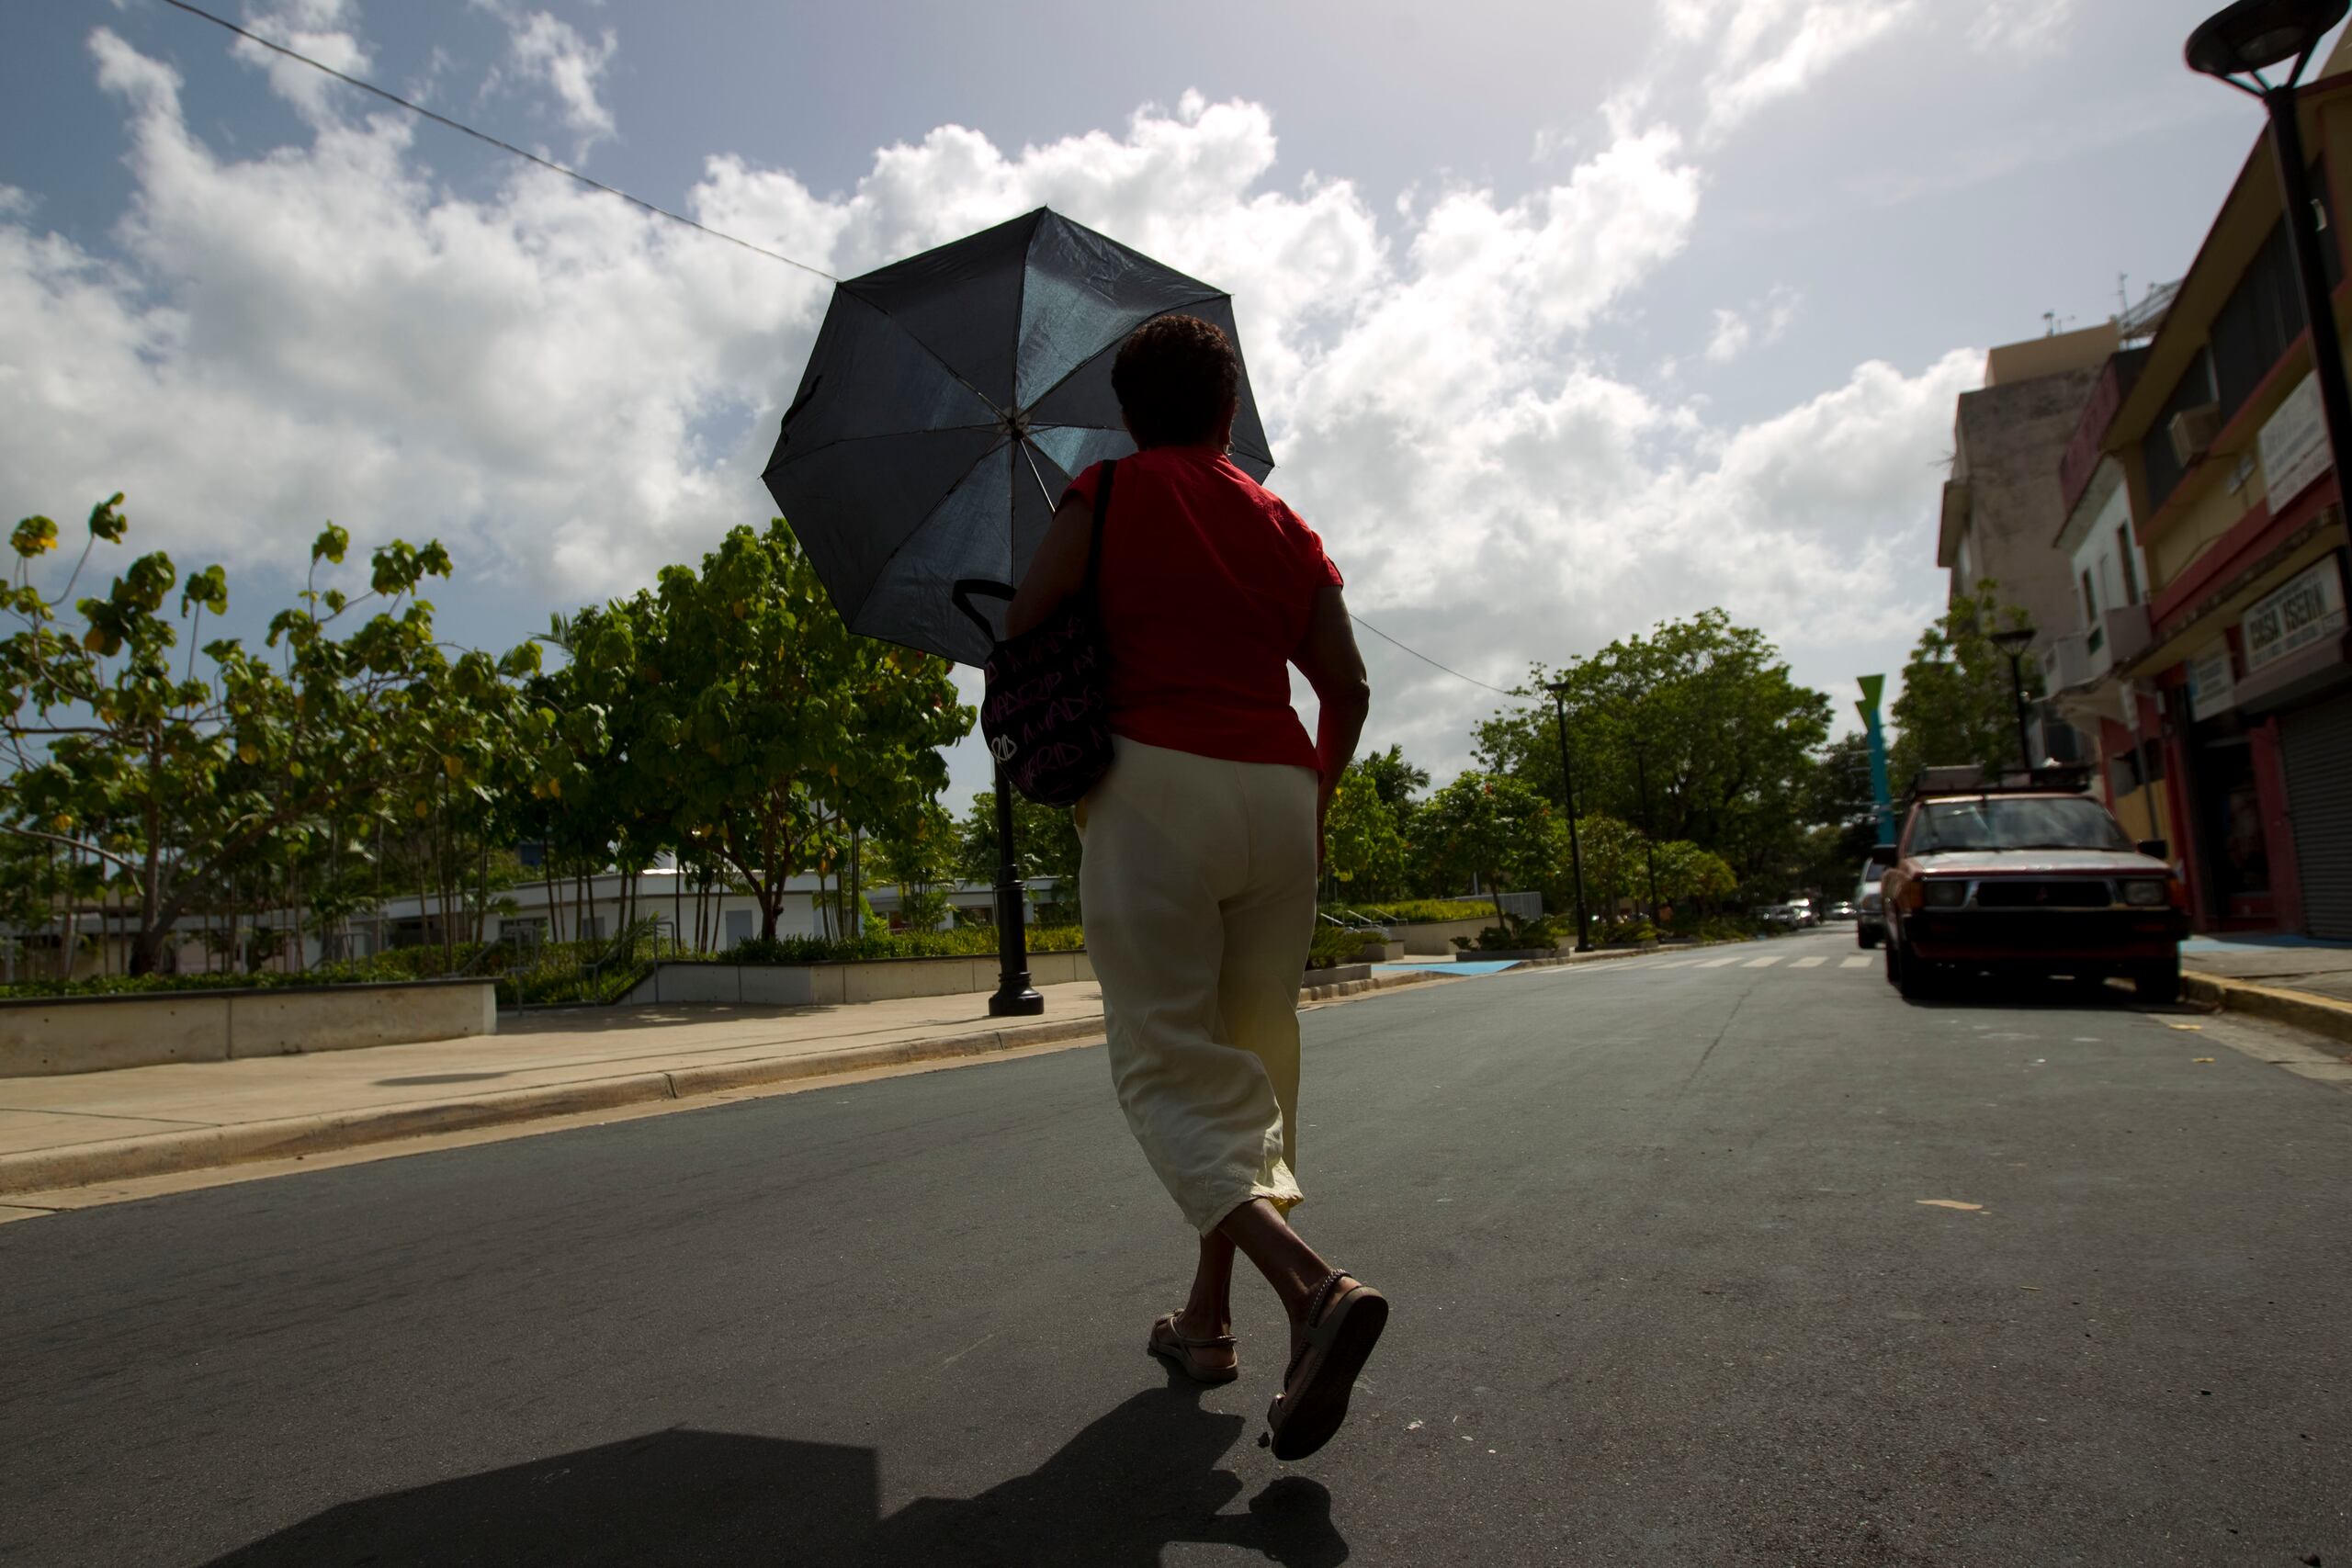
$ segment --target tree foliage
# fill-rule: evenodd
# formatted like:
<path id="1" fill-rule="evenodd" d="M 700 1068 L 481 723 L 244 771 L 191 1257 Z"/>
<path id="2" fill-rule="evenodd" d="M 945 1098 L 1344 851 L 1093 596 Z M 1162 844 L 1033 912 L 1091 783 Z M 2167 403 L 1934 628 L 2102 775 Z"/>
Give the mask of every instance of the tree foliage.
<path id="1" fill-rule="evenodd" d="M 943 661 L 851 635 L 783 525 L 733 530 L 696 570 L 670 567 L 653 589 L 555 621 L 547 636 L 497 657 L 443 646 L 420 588 L 454 570 L 442 547 L 393 541 L 370 555 L 363 586 L 349 583 L 347 535 L 330 524 L 311 546 L 310 578 L 257 646 L 202 633 L 228 609 L 228 580 L 217 565 L 187 577 L 160 551 L 130 559 L 102 594 L 74 596 L 89 559 L 127 534 L 119 495 L 94 509 L 81 561 L 53 592 L 36 575 L 60 536 L 50 518 L 26 518 L 14 532 L 17 566 L 0 601 L 0 701 L 10 769 L 0 787 L 0 915 L 22 931 L 58 923 L 61 976 L 72 967 L 74 920 L 95 908 L 127 915 L 136 931 L 130 967 L 152 972 L 194 925 L 225 962 L 254 964 L 314 933 L 327 950 L 357 911 L 413 892 L 427 939 L 481 941 L 495 891 L 523 874 L 511 846 L 534 841 L 561 941 L 559 883 L 617 868 L 627 887 L 664 852 L 701 885 L 750 892 L 771 938 L 792 876 L 832 874 L 861 832 L 908 844 L 954 838 L 934 801 L 947 776 L 939 750 L 970 728 Z M 623 925 L 639 913 L 625 894 Z"/>
<path id="2" fill-rule="evenodd" d="M 518 709 L 513 678 L 533 668 L 537 650 L 525 647 L 498 660 L 478 652 L 447 653 L 434 637 L 431 604 L 417 595 L 425 580 L 450 574 L 447 551 L 395 540 L 373 552 L 364 591 L 320 585 L 346 557 L 348 535 L 330 524 L 311 547 L 311 574 L 296 603 L 272 617 L 261 649 L 230 637 L 200 641 L 205 618 L 227 612 L 228 581 L 217 564 L 181 578 L 169 555 L 155 551 L 130 559 L 102 594 L 75 598 L 75 590 L 98 547 L 119 547 L 129 533 L 119 493 L 92 510 L 81 559 L 53 595 L 36 581 L 36 563 L 58 544 L 53 522 L 28 517 L 13 532 L 16 566 L 0 607 L 11 629 L 0 642 L 0 694 L 10 773 L 0 787 L 0 824 L 11 837 L 56 852 L 40 871 L 16 883 L 14 903 L 45 902 L 64 924 L 93 897 L 130 917 L 133 974 L 157 969 L 174 928 L 185 917 L 235 909 L 254 898 L 331 921 L 352 906 L 351 876 L 377 856 L 381 840 L 447 805 L 487 797 L 502 762 L 534 745 L 537 729 Z M 71 933 L 61 943 L 61 969 L 71 969 Z M 21 843 L 8 868 L 31 871 Z"/>
<path id="3" fill-rule="evenodd" d="M 1901 690 L 1889 713 L 1898 732 L 1889 750 L 1894 788 L 1905 790 L 1923 767 L 1974 763 L 1995 773 L 2021 765 L 2016 713 L 2016 692 L 2009 656 L 1990 638 L 1993 632 L 2026 625 L 2024 611 L 1999 604 L 1996 583 L 1986 580 L 1974 593 L 1955 597 L 1945 614 L 1925 628 L 1903 672 Z M 2028 703 L 2041 695 L 2040 671 L 2028 660 L 2021 671 Z"/>
<path id="4" fill-rule="evenodd" d="M 1488 770 L 1517 779 L 1547 801 L 1563 800 L 1557 719 L 1545 687 L 1565 681 L 1567 737 L 1579 813 L 1615 818 L 1662 841 L 1688 840 L 1719 856 L 1746 885 L 1777 878 L 1803 834 L 1804 801 L 1817 750 L 1827 738 L 1832 709 L 1827 695 L 1795 682 L 1774 646 L 1757 630 L 1734 625 L 1723 611 L 1712 608 L 1690 618 L 1661 623 L 1647 635 L 1624 638 L 1555 671 L 1535 665 L 1523 690 L 1535 698 L 1528 708 L 1498 713 L 1477 728 L 1477 753 Z"/>

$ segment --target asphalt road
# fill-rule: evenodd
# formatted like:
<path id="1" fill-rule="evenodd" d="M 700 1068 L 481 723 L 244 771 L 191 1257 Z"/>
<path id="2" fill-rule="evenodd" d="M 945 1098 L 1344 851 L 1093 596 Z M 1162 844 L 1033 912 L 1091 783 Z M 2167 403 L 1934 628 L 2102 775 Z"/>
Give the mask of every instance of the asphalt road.
<path id="1" fill-rule="evenodd" d="M 998 1563 L 2352 1563 L 2351 1096 L 2230 1048 L 2250 1027 L 2052 991 L 1905 1006 L 1837 931 L 1741 948 L 1419 987 L 1308 1015 L 1301 1225 L 1321 1247 L 1389 1292 L 1396 1313 L 1339 1439 L 1292 1468 L 1254 1444 L 1283 1348 L 1270 1293 L 1241 1290 L 1242 1382 L 1204 1393 L 1175 1386 L 1142 1347 L 1149 1316 L 1180 1300 L 1192 1242 L 1123 1129 L 1099 1049 L 1077 1050 L 215 1189 L 0 1226 L 0 1562 L 10 1564 Z"/>

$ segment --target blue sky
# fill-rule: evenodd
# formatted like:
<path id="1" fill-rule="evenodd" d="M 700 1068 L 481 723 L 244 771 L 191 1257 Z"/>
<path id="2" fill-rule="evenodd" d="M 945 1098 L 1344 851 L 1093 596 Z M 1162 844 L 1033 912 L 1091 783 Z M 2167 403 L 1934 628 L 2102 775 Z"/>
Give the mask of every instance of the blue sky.
<path id="1" fill-rule="evenodd" d="M 842 274 L 1046 202 L 1233 289 L 1288 497 L 1323 531 L 1365 616 L 1458 668 L 1496 682 L 1717 602 L 1777 637 L 1802 677 L 1848 698 L 1853 672 L 1894 668 L 1939 597 L 1930 522 L 1955 392 L 1975 383 L 1984 347 L 2109 313 L 2117 288 L 2179 274 L 2257 129 L 2253 107 L 2178 64 L 2202 0 L 1676 0 L 1607 6 L 869 5 L 257 0 L 229 14 L 489 130 Z M 821 286 L 551 179 L 295 69 L 246 59 L 224 34 L 149 0 L 17 0 L 0 26 L 0 506 L 75 518 L 100 493 L 129 490 L 135 538 L 228 565 L 243 608 L 277 593 L 326 515 L 361 539 L 440 535 L 468 570 L 439 599 L 450 636 L 502 647 L 768 513 L 756 472 L 824 301 Z M 1444 776 L 1493 699 L 1374 643 L 1374 743 L 1399 740 Z"/>

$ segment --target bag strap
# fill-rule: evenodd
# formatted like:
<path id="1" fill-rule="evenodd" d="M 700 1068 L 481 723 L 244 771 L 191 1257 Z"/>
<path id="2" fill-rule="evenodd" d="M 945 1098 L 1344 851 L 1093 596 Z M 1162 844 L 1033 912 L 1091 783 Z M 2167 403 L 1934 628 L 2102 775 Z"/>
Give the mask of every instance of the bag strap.
<path id="1" fill-rule="evenodd" d="M 1090 604 L 1096 599 L 1105 522 L 1118 459 L 1105 461 L 1094 501 L 1087 566 L 1081 593 Z M 975 595 L 1010 603 L 1016 595 L 1013 586 L 985 578 L 956 580 L 951 586 L 951 602 L 995 647 L 1000 645 L 994 627 L 971 602 Z"/>
<path id="2" fill-rule="evenodd" d="M 1114 458 L 1104 461 L 1094 501 L 1089 554 L 1082 594 L 1091 604 L 1097 599 L 1106 520 L 1119 460 Z"/>

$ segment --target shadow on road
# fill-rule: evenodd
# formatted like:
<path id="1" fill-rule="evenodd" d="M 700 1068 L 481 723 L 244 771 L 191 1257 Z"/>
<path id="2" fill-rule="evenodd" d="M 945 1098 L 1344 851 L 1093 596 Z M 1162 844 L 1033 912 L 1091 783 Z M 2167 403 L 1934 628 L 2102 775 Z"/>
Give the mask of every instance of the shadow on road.
<path id="1" fill-rule="evenodd" d="M 2198 1015 L 2200 1010 L 2179 1003 L 2143 1002 L 2129 983 L 2095 977 L 2023 976 L 1991 972 L 1971 973 L 1962 971 L 1943 977 L 1934 992 L 1927 998 L 1905 998 L 1909 1006 L 1942 1009 L 2021 1009 Z"/>
<path id="2" fill-rule="evenodd" d="M 678 1428 L 336 1506 L 215 1560 L 214 1568 L 336 1568 L 341 1565 L 731 1563 L 748 1565 L 1051 1564 L 1153 1568 L 1169 1544 L 1193 1542 L 1239 1545 L 1292 1568 L 1333 1568 L 1350 1554 L 1330 1519 L 1330 1495 L 1318 1483 L 1295 1476 L 1276 1481 L 1250 1500 L 1247 1514 L 1224 1514 L 1244 1483 L 1216 1463 L 1242 1435 L 1244 1417 L 1202 1410 L 1191 1384 L 1178 1385 L 1136 1394 L 1083 1428 L 1039 1468 L 966 1500 L 919 1498 L 888 1518 L 880 1518 L 877 1455 L 870 1449 Z"/>

